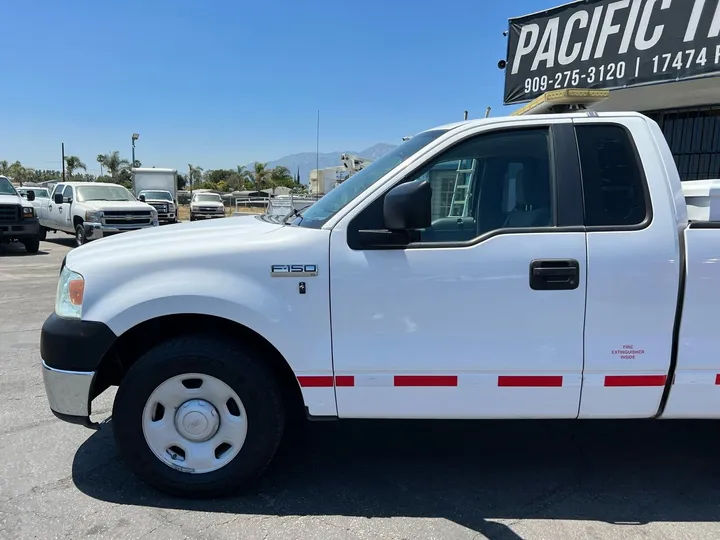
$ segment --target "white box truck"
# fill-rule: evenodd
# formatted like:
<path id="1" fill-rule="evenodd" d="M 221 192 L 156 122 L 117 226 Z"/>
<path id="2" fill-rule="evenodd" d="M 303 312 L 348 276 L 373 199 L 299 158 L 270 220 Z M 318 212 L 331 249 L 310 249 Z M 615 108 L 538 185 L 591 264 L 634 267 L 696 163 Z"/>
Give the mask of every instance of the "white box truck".
<path id="1" fill-rule="evenodd" d="M 177 196 L 177 170 L 166 168 L 132 168 L 133 192 L 138 199 L 151 205 L 157 210 L 159 223 L 177 223 L 178 219 L 177 211 L 178 207 Z"/>

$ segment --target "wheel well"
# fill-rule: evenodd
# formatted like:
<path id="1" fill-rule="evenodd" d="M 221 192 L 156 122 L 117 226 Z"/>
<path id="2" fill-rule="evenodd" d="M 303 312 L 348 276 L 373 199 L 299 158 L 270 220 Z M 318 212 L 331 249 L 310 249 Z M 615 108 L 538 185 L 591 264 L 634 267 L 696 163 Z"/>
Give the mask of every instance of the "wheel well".
<path id="1" fill-rule="evenodd" d="M 255 349 L 269 364 L 282 389 L 288 416 L 304 417 L 304 402 L 298 381 L 288 363 L 278 350 L 261 335 L 241 324 L 219 317 L 194 314 L 175 314 L 145 321 L 122 334 L 101 360 L 95 377 L 93 392 L 93 399 L 109 387 L 119 385 L 130 367 L 146 352 L 156 345 L 172 337 L 191 334 L 211 334 L 223 339 L 229 339 Z"/>
<path id="2" fill-rule="evenodd" d="M 83 219 L 79 216 L 74 216 L 73 219 L 73 224 L 76 229 L 78 225 L 83 223 Z"/>

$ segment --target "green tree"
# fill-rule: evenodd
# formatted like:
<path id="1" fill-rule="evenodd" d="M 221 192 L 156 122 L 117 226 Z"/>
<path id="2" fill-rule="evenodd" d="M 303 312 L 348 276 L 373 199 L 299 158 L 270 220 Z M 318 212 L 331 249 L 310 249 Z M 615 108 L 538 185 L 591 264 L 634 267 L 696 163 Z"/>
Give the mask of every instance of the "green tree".
<path id="1" fill-rule="evenodd" d="M 101 155 L 98 155 L 98 161 L 105 167 L 106 171 L 110 174 L 111 178 L 115 179 L 121 171 L 128 169 L 131 163 L 126 159 L 120 157 L 119 151 L 115 151 L 102 155 L 103 158 L 101 162 L 99 159 Z"/>
<path id="2" fill-rule="evenodd" d="M 8 167 L 8 176 L 14 181 L 18 182 L 21 186 L 27 182 L 32 181 L 35 173 L 34 169 L 25 167 L 22 165 L 20 161 L 16 161 Z"/>
<path id="3" fill-rule="evenodd" d="M 277 166 L 270 170 L 270 182 L 273 192 L 278 187 L 286 187 L 291 188 L 295 187 L 295 180 L 287 167 L 281 166 Z"/>
<path id="4" fill-rule="evenodd" d="M 266 187 L 267 180 L 270 172 L 267 168 L 267 163 L 256 162 L 254 165 L 254 169 L 251 173 L 250 172 L 255 191 L 259 191 L 265 187 Z"/>
<path id="5" fill-rule="evenodd" d="M 200 184 L 203 180 L 203 168 L 198 166 L 193 166 L 192 164 L 188 164 L 189 171 L 188 174 L 188 179 L 190 184 L 190 188 L 197 187 L 195 184 Z"/>
<path id="6" fill-rule="evenodd" d="M 103 175 L 103 167 L 105 162 L 106 156 L 107 155 L 102 154 L 98 154 L 96 158 L 96 160 L 100 165 L 100 177 L 104 176 Z"/>
<path id="7" fill-rule="evenodd" d="M 180 190 L 184 190 L 187 185 L 188 181 L 186 176 L 179 173 L 177 175 L 177 189 Z"/>
<path id="8" fill-rule="evenodd" d="M 79 157 L 70 155 L 71 156 L 65 156 L 65 164 L 68 178 L 72 178 L 75 170 L 81 169 L 87 172 L 87 166 L 81 161 Z"/>
<path id="9" fill-rule="evenodd" d="M 10 167 L 7 160 L 4 160 L 0 161 L 0 175 L 4 176 L 8 176 L 9 175 Z"/>

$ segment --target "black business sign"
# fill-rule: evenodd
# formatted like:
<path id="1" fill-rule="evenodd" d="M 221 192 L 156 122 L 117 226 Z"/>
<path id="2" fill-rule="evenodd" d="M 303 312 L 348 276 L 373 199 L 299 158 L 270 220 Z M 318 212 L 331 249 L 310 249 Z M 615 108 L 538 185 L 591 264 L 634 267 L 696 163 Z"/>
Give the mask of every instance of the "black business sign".
<path id="1" fill-rule="evenodd" d="M 528 101 L 548 91 L 575 87 L 597 89 L 613 89 L 720 73 L 720 0 L 585 0 L 509 21 L 508 47 L 504 99 L 506 104 Z"/>

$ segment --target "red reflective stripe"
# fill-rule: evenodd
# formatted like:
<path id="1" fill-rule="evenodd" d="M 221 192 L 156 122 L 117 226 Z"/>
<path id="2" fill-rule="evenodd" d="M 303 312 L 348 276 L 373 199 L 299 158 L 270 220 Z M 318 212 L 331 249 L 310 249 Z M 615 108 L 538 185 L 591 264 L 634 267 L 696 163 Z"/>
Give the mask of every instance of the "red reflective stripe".
<path id="1" fill-rule="evenodd" d="M 498 387 L 562 387 L 563 381 L 563 376 L 498 376 Z"/>
<path id="2" fill-rule="evenodd" d="M 301 387 L 312 388 L 317 388 L 321 387 L 325 388 L 329 387 L 333 387 L 333 376 L 299 376 L 297 378 Z M 337 376 L 335 379 L 335 385 L 339 387 L 350 387 L 354 386 L 354 376 Z"/>
<path id="3" fill-rule="evenodd" d="M 333 387 L 333 376 L 299 376 L 297 378 L 299 382 L 301 387 L 315 388 L 322 387 Z"/>
<path id="4" fill-rule="evenodd" d="M 715 385 L 720 385 L 720 374 L 716 375 L 715 381 Z"/>
<path id="5" fill-rule="evenodd" d="M 454 375 L 430 375 L 420 376 L 404 375 L 398 376 L 397 374 L 394 378 L 394 386 L 399 387 L 456 387 L 458 384 L 458 377 Z"/>
<path id="6" fill-rule="evenodd" d="M 667 380 L 667 375 L 630 375 L 628 376 L 606 376 L 605 379 L 604 386 L 609 387 L 653 387 L 664 386 Z"/>

